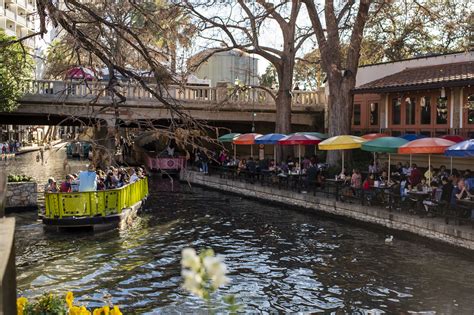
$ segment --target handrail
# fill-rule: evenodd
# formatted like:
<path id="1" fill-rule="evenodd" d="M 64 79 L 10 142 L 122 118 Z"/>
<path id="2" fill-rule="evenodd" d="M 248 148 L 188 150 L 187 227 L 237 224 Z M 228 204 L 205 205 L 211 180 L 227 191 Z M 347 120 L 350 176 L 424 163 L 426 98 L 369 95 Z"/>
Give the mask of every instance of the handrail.
<path id="1" fill-rule="evenodd" d="M 166 98 L 189 102 L 195 102 L 209 104 L 218 104 L 223 102 L 247 105 L 268 105 L 275 106 L 275 101 L 268 91 L 260 89 L 251 89 L 234 93 L 229 88 L 225 87 L 193 86 L 184 86 L 170 85 L 164 88 L 150 83 L 149 87 L 153 90 L 158 92 Z M 108 83 L 101 81 L 83 81 L 69 80 L 65 81 L 49 80 L 34 80 L 29 82 L 25 91 L 25 95 L 40 95 L 43 97 L 76 97 L 105 98 L 110 97 L 109 93 L 106 88 Z M 323 89 L 319 89 L 315 91 L 308 91 L 296 90 L 291 92 L 293 96 L 292 101 L 292 106 L 319 106 L 326 103 L 326 97 Z M 127 83 L 123 83 L 121 86 L 117 87 L 118 91 L 128 99 L 133 100 L 153 100 L 154 96 L 140 85 Z"/>
<path id="2" fill-rule="evenodd" d="M 145 178 L 119 188 L 100 191 L 84 192 L 54 193 L 45 193 L 45 217 L 53 219 L 67 217 L 85 217 L 104 216 L 116 214 L 120 214 L 123 209 L 128 208 L 145 198 L 148 194 L 148 179 Z"/>

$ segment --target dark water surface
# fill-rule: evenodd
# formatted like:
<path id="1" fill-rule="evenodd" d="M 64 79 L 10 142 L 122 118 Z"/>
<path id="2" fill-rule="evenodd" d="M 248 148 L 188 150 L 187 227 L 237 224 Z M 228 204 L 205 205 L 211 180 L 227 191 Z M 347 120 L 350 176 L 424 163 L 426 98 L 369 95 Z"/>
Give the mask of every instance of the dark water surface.
<path id="1" fill-rule="evenodd" d="M 230 272 L 231 283 L 219 292 L 223 294 L 233 293 L 248 312 L 266 313 L 335 311 L 339 309 L 347 313 L 392 313 L 425 312 L 429 314 L 474 314 L 474 258 L 441 249 L 434 249 L 417 240 L 402 240 L 396 237 L 392 245 L 385 245 L 385 233 L 365 229 L 341 222 L 199 188 L 173 187 L 179 192 L 169 192 L 169 182 L 152 178 L 150 184 L 151 195 L 141 216 L 134 226 L 126 230 L 100 233 L 46 234 L 33 213 L 15 214 L 18 226 L 16 231 L 18 287 L 21 294 L 30 297 L 49 291 L 62 292 L 73 291 L 80 302 L 93 306 L 109 301 L 122 306 L 124 314 L 193 312 L 204 309 L 203 305 L 180 288 L 180 252 L 183 247 L 190 246 L 197 248 L 211 247 L 224 258 Z M 48 170 L 58 176 L 63 174 L 62 158 L 58 155 L 55 168 Z"/>

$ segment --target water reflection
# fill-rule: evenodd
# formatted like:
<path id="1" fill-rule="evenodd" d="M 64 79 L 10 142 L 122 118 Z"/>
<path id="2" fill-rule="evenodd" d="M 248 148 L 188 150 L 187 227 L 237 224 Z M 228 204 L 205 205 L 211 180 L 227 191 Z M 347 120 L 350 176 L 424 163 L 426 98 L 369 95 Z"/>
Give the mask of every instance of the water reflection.
<path id="1" fill-rule="evenodd" d="M 247 311 L 262 313 L 289 312 L 333 312 L 340 310 L 349 313 L 375 311 L 394 313 L 420 311 L 450 314 L 470 314 L 474 308 L 473 291 L 474 259 L 441 250 L 434 250 L 419 242 L 396 238 L 393 244 L 385 245 L 384 234 L 315 216 L 198 188 L 188 190 L 183 186 L 179 192 L 165 192 L 167 183 L 153 179 L 150 198 L 139 221 L 131 229 L 92 234 L 45 234 L 34 214 L 18 214 L 17 243 L 18 288 L 25 296 L 34 296 L 46 291 L 64 292 L 72 289 L 80 301 L 94 307 L 106 299 L 123 306 L 124 313 L 191 312 L 205 306 L 181 289 L 179 258 L 181 249 L 186 246 L 201 248 L 212 246 L 218 254 L 223 255 L 230 271 L 231 285 L 223 290 L 221 294 L 235 293 Z"/>

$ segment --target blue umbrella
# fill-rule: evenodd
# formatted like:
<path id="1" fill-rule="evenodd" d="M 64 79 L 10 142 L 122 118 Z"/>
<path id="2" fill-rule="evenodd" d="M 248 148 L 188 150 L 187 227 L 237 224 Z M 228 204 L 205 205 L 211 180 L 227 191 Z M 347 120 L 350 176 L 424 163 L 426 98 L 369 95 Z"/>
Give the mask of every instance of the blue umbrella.
<path id="1" fill-rule="evenodd" d="M 272 134 L 267 134 L 255 139 L 255 143 L 258 144 L 271 144 L 276 145 L 278 141 L 279 140 L 285 137 L 286 137 L 286 135 L 277 133 L 270 133 Z M 276 163 L 276 146 L 274 146 L 274 159 Z"/>
<path id="2" fill-rule="evenodd" d="M 470 139 L 462 142 L 460 142 L 451 146 L 446 150 L 444 154 L 447 156 L 454 157 L 474 157 L 474 139 Z"/>
<path id="3" fill-rule="evenodd" d="M 426 138 L 426 136 L 417 134 L 406 134 L 402 136 L 399 137 L 409 141 L 417 140 L 422 138 Z"/>

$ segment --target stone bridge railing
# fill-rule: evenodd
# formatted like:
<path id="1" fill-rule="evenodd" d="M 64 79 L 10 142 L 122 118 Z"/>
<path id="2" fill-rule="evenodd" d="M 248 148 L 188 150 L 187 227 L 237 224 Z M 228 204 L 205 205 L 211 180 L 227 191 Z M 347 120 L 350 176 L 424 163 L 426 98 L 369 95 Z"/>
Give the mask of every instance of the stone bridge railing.
<path id="1" fill-rule="evenodd" d="M 162 88 L 161 92 L 166 98 L 175 99 L 184 103 L 204 103 L 209 105 L 223 103 L 223 102 L 255 106 L 275 106 L 275 101 L 268 91 L 256 88 L 252 88 L 245 91 L 241 91 L 232 93 L 232 90 L 225 87 L 179 86 L 170 85 L 166 89 Z M 30 82 L 25 95 L 30 101 L 37 95 L 42 98 L 68 98 L 72 102 L 72 98 L 86 98 L 99 100 L 110 98 L 110 95 L 106 88 L 108 82 L 61 81 L 38 80 Z M 314 108 L 314 110 L 323 110 L 326 103 L 326 98 L 323 89 L 315 91 L 292 91 L 293 96 L 292 103 L 292 107 Z M 155 99 L 152 94 L 141 86 L 126 83 L 122 83 L 119 89 L 120 93 L 127 98 L 127 102 L 132 101 L 144 101 L 153 102 Z M 151 88 L 157 88 L 156 85 L 150 85 Z"/>

